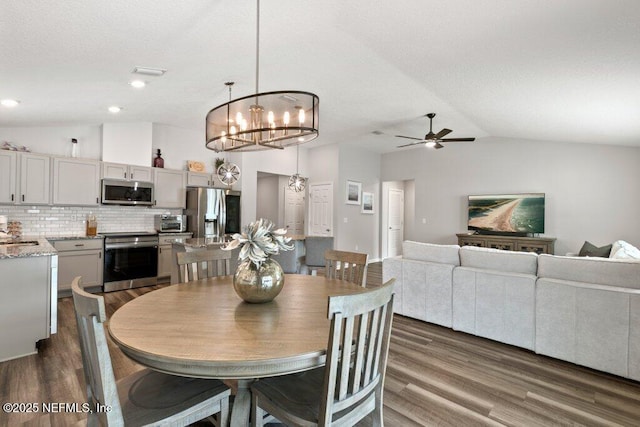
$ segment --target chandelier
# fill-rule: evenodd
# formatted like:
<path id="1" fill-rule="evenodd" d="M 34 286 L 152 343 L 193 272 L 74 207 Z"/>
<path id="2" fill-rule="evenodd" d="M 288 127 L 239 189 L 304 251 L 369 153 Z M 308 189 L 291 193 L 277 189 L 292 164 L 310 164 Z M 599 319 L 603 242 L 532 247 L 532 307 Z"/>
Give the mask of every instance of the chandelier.
<path id="1" fill-rule="evenodd" d="M 301 192 L 305 190 L 306 184 L 306 178 L 300 176 L 298 167 L 299 163 L 299 145 L 296 146 L 296 173 L 288 178 L 288 188 L 296 192 Z"/>
<path id="2" fill-rule="evenodd" d="M 259 93 L 259 56 L 260 0 L 257 0 L 256 61 L 256 89 L 255 94 L 232 100 L 209 111 L 206 117 L 206 147 L 217 152 L 226 151 L 257 151 L 271 148 L 278 149 L 311 141 L 318 136 L 319 112 L 319 97 L 313 93 L 301 91 L 279 91 Z"/>

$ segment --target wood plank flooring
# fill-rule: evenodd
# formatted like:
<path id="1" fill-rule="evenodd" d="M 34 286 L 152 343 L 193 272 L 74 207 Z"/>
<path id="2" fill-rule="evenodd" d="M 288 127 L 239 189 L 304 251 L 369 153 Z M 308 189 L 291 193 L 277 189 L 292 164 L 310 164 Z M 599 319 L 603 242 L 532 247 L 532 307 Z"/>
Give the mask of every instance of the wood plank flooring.
<path id="1" fill-rule="evenodd" d="M 534 426 L 616 426 L 640 426 L 640 383 L 548 358 L 528 351 L 400 316 L 395 316 L 385 386 L 385 422 L 387 426 L 470 426 L 483 425 Z M 81 361 L 77 340 L 72 298 L 62 298 L 58 302 L 59 333 L 44 342 L 38 354 L 0 364 L 0 402 L 37 403 L 49 402 L 82 403 L 86 401 Z M 84 425 L 86 418 L 80 413 L 51 413 L 9 414 L 0 411 L 0 426 L 55 426 Z M 125 302 L 156 288 L 151 287 L 105 294 L 108 317 Z M 123 355 L 115 345 L 110 345 L 116 378 L 122 377 L 140 368 Z M 373 263 L 367 270 L 367 286 L 378 286 L 381 282 L 381 263 Z"/>

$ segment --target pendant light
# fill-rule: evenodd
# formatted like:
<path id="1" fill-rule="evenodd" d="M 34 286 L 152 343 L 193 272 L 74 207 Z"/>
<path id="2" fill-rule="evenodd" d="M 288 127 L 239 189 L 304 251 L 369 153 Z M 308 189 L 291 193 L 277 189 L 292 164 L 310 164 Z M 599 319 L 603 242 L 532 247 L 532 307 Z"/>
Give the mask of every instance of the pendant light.
<path id="1" fill-rule="evenodd" d="M 306 184 L 306 179 L 300 176 L 298 167 L 299 165 L 299 144 L 296 147 L 296 174 L 289 177 L 288 183 L 288 187 L 292 190 L 296 192 L 301 192 L 305 190 Z"/>
<path id="2" fill-rule="evenodd" d="M 217 152 L 226 151 L 257 151 L 271 148 L 278 149 L 311 141 L 318 136 L 319 112 L 319 97 L 313 93 L 301 91 L 280 91 L 259 93 L 259 46 L 260 24 L 260 0 L 257 0 L 256 53 L 256 89 L 255 94 L 229 101 L 209 111 L 206 117 L 206 147 Z M 297 117 L 292 117 L 291 113 L 297 110 Z"/>
<path id="3" fill-rule="evenodd" d="M 230 187 L 232 185 L 237 182 L 240 176 L 240 169 L 236 164 L 228 162 L 229 161 L 225 158 L 223 163 L 217 168 L 216 172 L 219 180 L 224 184 Z M 229 99 L 231 100 L 232 87 L 234 84 L 234 82 L 227 82 L 224 84 L 228 87 L 229 93 Z"/>

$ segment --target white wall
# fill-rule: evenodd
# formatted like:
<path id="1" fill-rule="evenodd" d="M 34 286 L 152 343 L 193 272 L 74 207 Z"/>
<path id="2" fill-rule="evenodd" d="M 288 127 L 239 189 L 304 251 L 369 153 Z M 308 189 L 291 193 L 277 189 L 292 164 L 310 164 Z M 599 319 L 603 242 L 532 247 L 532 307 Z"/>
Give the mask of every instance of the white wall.
<path id="1" fill-rule="evenodd" d="M 465 232 L 467 227 L 467 195 L 472 194 L 488 194 L 534 192 L 546 192 L 546 236 L 557 237 L 556 253 L 577 252 L 586 239 L 599 246 L 621 239 L 640 246 L 640 161 L 640 148 L 534 141 L 518 141 L 492 138 L 471 143 L 449 144 L 442 150 L 413 149 L 396 151 L 382 156 L 382 181 L 415 179 L 415 221 L 405 230 L 413 230 L 404 239 L 438 243 L 457 243 L 455 233 Z M 422 224 L 422 218 L 426 218 L 426 224 Z"/>
<path id="2" fill-rule="evenodd" d="M 275 175 L 257 178 L 256 210 L 256 218 L 263 218 L 271 220 L 274 224 L 279 225 L 279 176 Z"/>
<path id="3" fill-rule="evenodd" d="M 380 231 L 379 223 L 380 219 L 381 186 L 379 175 L 381 158 L 379 154 L 349 146 L 341 146 L 339 154 L 339 175 L 334 191 L 337 196 L 333 207 L 339 219 L 333 228 L 337 231 L 334 235 L 335 249 L 367 253 L 370 260 L 380 259 Z M 361 213 L 361 205 L 346 204 L 346 180 L 356 181 L 362 183 L 362 191 L 374 193 L 374 215 Z"/>
<path id="4" fill-rule="evenodd" d="M 25 146 L 33 152 L 41 153 L 59 156 L 70 156 L 71 150 L 71 139 L 74 138 L 78 139 L 79 158 L 101 159 L 102 147 L 101 149 L 102 132 L 100 124 L 93 126 L 70 126 L 48 127 L 22 127 L 16 128 L 4 127 L 0 127 L 0 142 L 8 142 L 18 146 Z"/>

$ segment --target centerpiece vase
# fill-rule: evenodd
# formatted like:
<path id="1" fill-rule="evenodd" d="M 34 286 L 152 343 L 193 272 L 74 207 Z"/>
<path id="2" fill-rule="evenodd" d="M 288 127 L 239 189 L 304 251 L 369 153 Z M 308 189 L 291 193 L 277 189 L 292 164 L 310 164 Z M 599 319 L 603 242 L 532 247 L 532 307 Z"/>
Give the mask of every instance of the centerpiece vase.
<path id="1" fill-rule="evenodd" d="M 238 266 L 233 278 L 233 283 L 236 293 L 245 301 L 249 303 L 263 303 L 271 301 L 280 293 L 284 284 L 284 273 L 281 267 L 277 261 L 268 258 L 259 268 L 249 260 L 244 261 Z"/>

